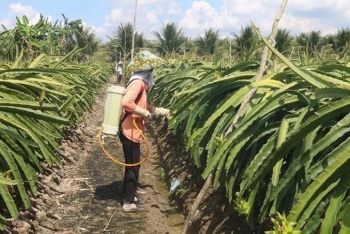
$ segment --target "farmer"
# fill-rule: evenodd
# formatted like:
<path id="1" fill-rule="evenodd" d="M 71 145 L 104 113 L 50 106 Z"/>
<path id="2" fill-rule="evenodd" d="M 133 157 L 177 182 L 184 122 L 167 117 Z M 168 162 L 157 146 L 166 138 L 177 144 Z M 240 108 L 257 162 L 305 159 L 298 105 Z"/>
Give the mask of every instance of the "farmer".
<path id="1" fill-rule="evenodd" d="M 145 126 L 145 120 L 149 120 L 151 117 L 151 112 L 158 116 L 169 116 L 170 112 L 168 109 L 156 107 L 147 104 L 147 91 L 154 83 L 152 74 L 153 68 L 160 65 L 162 60 L 155 55 L 147 51 L 140 51 L 130 63 L 128 66 L 132 72 L 127 88 L 127 90 L 122 100 L 122 104 L 124 115 L 121 122 L 121 130 L 119 135 L 123 148 L 125 163 L 132 164 L 140 162 L 141 158 L 140 143 L 141 139 L 141 135 L 138 129 L 135 128 L 133 121 L 135 117 L 136 124 L 141 131 L 143 131 Z M 135 204 L 136 198 L 135 196 L 138 185 L 140 165 L 136 166 L 126 166 L 125 171 L 123 193 L 123 212 L 134 212 L 143 211 L 144 207 L 139 206 Z"/>
<path id="2" fill-rule="evenodd" d="M 116 72 L 116 76 L 117 76 L 116 80 L 116 84 L 120 84 L 121 81 L 123 76 L 123 62 L 121 61 L 119 61 L 116 66 L 115 68 Z"/>

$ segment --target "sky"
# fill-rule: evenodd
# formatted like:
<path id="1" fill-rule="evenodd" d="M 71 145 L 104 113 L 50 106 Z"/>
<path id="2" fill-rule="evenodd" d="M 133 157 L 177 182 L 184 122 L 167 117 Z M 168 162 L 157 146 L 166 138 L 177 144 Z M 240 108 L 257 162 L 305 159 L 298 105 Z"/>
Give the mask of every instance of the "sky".
<path id="1" fill-rule="evenodd" d="M 185 0 L 0 0 L 0 24 L 11 30 L 16 24 L 16 16 L 26 15 L 31 23 L 37 22 L 40 14 L 53 23 L 57 21 L 63 22 L 63 13 L 69 21 L 81 19 L 84 26 L 91 28 L 97 37 L 106 42 L 115 35 L 120 24 L 134 23 L 135 1 L 137 1 L 136 18 L 136 31 L 143 34 L 145 39 L 155 39 L 154 32 L 160 32 L 165 24 L 174 22 L 184 35 L 193 39 L 203 36 L 206 30 L 211 29 L 218 30 L 220 37 L 232 37 L 240 32 L 243 27 L 249 26 L 252 21 L 266 36 L 270 33 L 273 21 L 283 0 L 205 0 L 199 1 Z M 324 35 L 337 33 L 341 29 L 350 28 L 350 9 L 348 0 L 289 0 L 286 8 L 279 23 L 279 28 L 287 29 L 293 36 L 302 32 L 319 31 Z"/>

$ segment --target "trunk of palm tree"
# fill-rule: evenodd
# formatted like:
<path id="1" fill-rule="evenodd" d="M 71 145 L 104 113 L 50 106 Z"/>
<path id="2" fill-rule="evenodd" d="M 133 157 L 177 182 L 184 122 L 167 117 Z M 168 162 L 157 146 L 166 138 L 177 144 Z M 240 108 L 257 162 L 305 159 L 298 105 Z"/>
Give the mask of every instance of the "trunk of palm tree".
<path id="1" fill-rule="evenodd" d="M 232 56 L 232 47 L 231 49 L 232 45 L 232 41 L 233 40 L 229 39 L 229 63 L 231 66 Z"/>
<path id="2" fill-rule="evenodd" d="M 210 173 L 207 178 L 201 190 L 197 196 L 189 212 L 182 230 L 180 234 L 186 234 L 188 228 L 191 224 L 193 220 L 197 210 L 202 201 L 210 186 L 209 186 L 212 182 L 213 173 Z M 230 127 L 225 134 L 225 138 L 232 133 L 240 117 L 256 91 L 256 87 L 248 93 L 236 114 Z M 280 20 L 286 6 L 289 0 L 283 0 L 280 8 L 273 23 L 273 24 L 270 36 L 270 40 L 274 40 L 277 33 L 278 28 L 278 24 Z M 269 51 L 267 46 L 265 46 L 262 56 L 259 71 L 255 79 L 257 81 L 261 79 L 265 70 L 267 60 L 268 56 L 268 51 Z"/>
<path id="3" fill-rule="evenodd" d="M 127 37 L 126 34 L 126 30 L 124 33 L 124 56 L 123 61 L 124 65 L 126 61 L 126 56 L 127 52 L 126 51 L 126 41 Z"/>
<path id="4" fill-rule="evenodd" d="M 135 0 L 135 6 L 134 21 L 133 29 L 132 42 L 131 57 L 131 59 L 133 59 L 134 53 L 135 40 L 136 30 L 136 24 L 137 8 L 137 0 Z"/>

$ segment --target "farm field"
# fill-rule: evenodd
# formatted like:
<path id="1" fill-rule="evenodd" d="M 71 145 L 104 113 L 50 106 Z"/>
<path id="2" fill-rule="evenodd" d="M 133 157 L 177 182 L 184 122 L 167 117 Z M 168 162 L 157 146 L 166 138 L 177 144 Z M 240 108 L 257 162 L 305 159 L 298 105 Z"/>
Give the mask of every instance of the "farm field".
<path id="1" fill-rule="evenodd" d="M 324 36 L 315 31 L 293 36 L 285 29 L 277 28 L 287 1 L 283 0 L 272 27 L 270 36 L 264 35 L 253 22 L 231 38 L 220 39 L 218 30 L 206 29 L 203 37 L 193 39 L 186 37 L 174 22 L 166 24 L 156 34 L 157 40 L 151 41 L 134 32 L 131 24 L 120 24 L 114 37 L 107 44 L 99 41 L 90 29 L 84 28 L 81 20 L 69 21 L 63 14 L 64 22 L 53 24 L 41 16 L 36 24 L 30 24 L 26 16 L 17 19 L 15 29 L 5 29 L 0 34 L 0 233 L 154 233 L 207 234 L 227 233 L 305 234 L 350 234 L 350 177 L 348 170 L 350 163 L 350 29 L 341 29 L 335 34 Z M 124 168 L 107 159 L 99 144 L 107 86 L 120 82 L 123 87 L 134 73 L 148 75 L 141 79 L 150 86 L 143 95 L 154 108 L 149 111 L 162 110 L 167 116 L 153 118 L 147 123 L 146 134 L 151 143 L 151 156 L 142 166 L 140 179 L 143 193 L 138 193 L 146 209 L 145 213 L 123 214 L 121 204 L 122 182 Z M 107 138 L 105 148 L 123 162 L 120 141 Z M 144 114 L 144 118 L 149 118 L 152 114 L 138 106 Z M 113 110 L 113 119 L 120 118 L 119 114 Z M 126 66 L 121 70 L 115 66 L 121 64 Z"/>
<path id="2" fill-rule="evenodd" d="M 122 166 L 114 164 L 104 154 L 98 143 L 97 135 L 102 122 L 105 93 L 103 92 L 98 95 L 91 112 L 86 116 L 86 120 L 70 131 L 67 137 L 62 142 L 61 147 L 62 167 L 47 168 L 40 178 L 39 194 L 32 201 L 32 206 L 29 210 L 21 212 L 19 219 L 9 222 L 9 227 L 0 233 L 57 233 L 61 234 L 80 233 L 170 233 L 174 234 L 180 233 L 185 220 L 183 209 L 189 208 L 193 202 L 196 190 L 200 189 L 201 180 L 198 175 L 191 173 L 195 171 L 195 165 L 191 164 L 183 148 L 177 144 L 173 136 L 169 136 L 166 124 L 159 125 L 160 119 L 153 121 L 147 131 L 147 137 L 151 143 L 151 152 L 149 158 L 141 167 L 141 182 L 142 194 L 137 195 L 145 204 L 147 211 L 136 214 L 126 214 L 121 211 L 121 204 L 122 182 L 124 171 Z M 224 195 L 212 193 L 204 203 L 204 208 L 188 233 L 196 233 L 200 230 L 208 232 L 215 230 L 220 222 L 220 218 L 212 219 L 216 215 L 220 216 L 222 212 L 215 212 L 211 210 L 224 209 L 228 205 L 224 200 Z M 193 183 L 195 178 L 198 182 L 198 186 L 183 196 L 170 196 L 169 191 L 172 178 L 179 178 L 186 183 Z M 115 155 L 117 159 L 122 160 L 122 150 L 119 141 L 111 139 L 106 141 L 106 149 Z M 236 230 L 241 234 L 250 233 L 249 228 L 239 222 L 240 218 L 230 213 L 238 222 L 227 226 L 225 230 Z M 171 165 L 177 165 L 174 169 Z"/>
<path id="3" fill-rule="evenodd" d="M 124 173 L 124 168 L 111 162 L 104 154 L 98 143 L 97 135 L 100 127 L 103 114 L 104 100 L 105 94 L 101 93 L 98 97 L 91 112 L 81 124 L 69 134 L 68 138 L 62 142 L 63 168 L 48 169 L 42 178 L 43 189 L 34 200 L 32 208 L 23 214 L 22 220 L 13 222 L 14 226 L 9 229 L 9 233 L 120 233 L 178 233 L 181 229 L 181 218 L 183 218 L 175 208 L 168 202 L 168 198 L 158 190 L 165 186 L 160 177 L 160 171 L 156 147 L 152 147 L 150 158 L 142 167 L 141 174 L 141 182 L 145 193 L 138 196 L 145 202 L 148 212 L 136 214 L 124 214 L 121 210 L 122 181 Z M 120 160 L 122 150 L 119 141 L 111 139 L 106 147 Z M 167 219 L 168 214 L 174 217 L 174 221 L 180 221 L 173 226 Z M 151 136 L 150 140 L 155 141 Z"/>

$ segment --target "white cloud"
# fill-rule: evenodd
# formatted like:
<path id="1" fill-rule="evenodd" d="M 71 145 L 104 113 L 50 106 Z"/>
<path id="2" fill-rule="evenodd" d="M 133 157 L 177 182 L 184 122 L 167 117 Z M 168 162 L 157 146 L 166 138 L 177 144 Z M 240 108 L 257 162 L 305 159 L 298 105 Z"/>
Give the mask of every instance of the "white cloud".
<path id="1" fill-rule="evenodd" d="M 210 28 L 218 30 L 221 37 L 225 37 L 240 33 L 241 28 L 250 25 L 251 21 L 266 35 L 270 33 L 273 21 L 280 7 L 281 1 L 261 0 L 222 0 L 221 5 L 211 0 L 192 1 L 192 4 L 186 9 L 182 9 L 181 1 L 154 0 L 138 0 L 136 26 L 136 30 L 144 35 L 147 39 L 154 39 L 153 31 L 160 31 L 165 24 L 175 22 L 185 35 L 194 38 L 204 34 L 204 31 Z M 313 1 L 289 0 L 287 7 L 282 17 L 279 27 L 288 29 L 292 34 L 296 34 L 313 30 L 320 30 L 323 34 L 336 33 L 338 28 L 343 27 L 350 18 L 350 7 L 348 11 L 348 2 L 344 0 L 323 0 Z M 134 1 L 127 1 L 123 3 L 117 2 L 118 7 L 112 10 L 105 18 L 105 22 L 100 26 L 95 28 L 97 36 L 104 37 L 105 33 L 110 36 L 115 32 L 120 24 L 133 23 L 133 19 L 135 7 Z"/>
<path id="2" fill-rule="evenodd" d="M 148 12 L 147 11 L 146 17 L 147 15 L 147 20 L 152 23 L 157 22 L 157 13 L 153 10 Z"/>
<path id="3" fill-rule="evenodd" d="M 186 28 L 192 30 L 196 29 L 199 27 L 201 28 L 213 23 L 213 20 L 217 19 L 220 15 L 215 11 L 216 10 L 207 3 L 203 1 L 197 2 L 197 1 L 193 3 L 192 7 L 185 12 L 185 16 L 180 22 L 180 27 Z"/>
<path id="4" fill-rule="evenodd" d="M 311 18 L 298 18 L 294 17 L 291 15 L 285 15 L 283 20 L 281 21 L 280 26 L 281 28 L 285 28 L 293 32 L 306 32 L 310 31 L 314 29 L 314 25 L 320 25 L 321 23 L 319 19 Z"/>
<path id="5" fill-rule="evenodd" d="M 85 22 L 83 20 L 82 24 L 84 28 L 88 28 L 94 33 L 96 37 L 101 38 L 106 35 L 106 28 L 104 27 L 97 27 L 89 25 Z"/>
<path id="6" fill-rule="evenodd" d="M 83 26 L 84 28 L 87 27 L 91 29 L 97 38 L 105 38 L 106 36 L 106 28 L 102 27 L 100 27 L 90 26 L 83 22 Z"/>
<path id="7" fill-rule="evenodd" d="M 118 22 L 125 20 L 125 19 L 129 20 L 133 19 L 131 17 L 127 18 L 128 14 L 121 8 L 116 8 L 111 11 L 110 14 L 105 17 L 105 21 L 104 26 L 107 27 L 112 27 Z"/>
<path id="8" fill-rule="evenodd" d="M 239 33 L 242 27 L 249 26 L 251 21 L 258 26 L 265 35 L 270 33 L 272 23 L 280 6 L 281 1 L 263 0 L 202 0 L 192 1 L 184 0 L 180 1 L 176 0 L 138 0 L 136 24 L 136 30 L 141 33 L 148 39 L 154 39 L 153 31 L 160 31 L 165 24 L 174 22 L 182 30 L 185 35 L 194 38 L 199 35 L 203 35 L 205 30 L 212 28 L 219 31 L 220 37 L 232 36 L 233 33 Z M 289 0 L 287 7 L 282 17 L 279 27 L 288 29 L 292 34 L 296 34 L 313 30 L 320 30 L 323 34 L 332 33 L 336 33 L 338 29 L 348 27 L 347 23 L 350 19 L 350 11 L 348 0 L 320 0 L 316 1 L 300 0 Z M 133 24 L 134 19 L 135 1 L 127 1 L 113 0 L 115 4 L 115 8 L 111 10 L 108 14 L 104 16 L 104 22 L 99 25 L 90 26 L 95 32 L 96 36 L 104 39 L 108 36 L 112 37 L 117 30 L 119 25 L 129 23 Z M 0 24 L 4 24 L 8 28 L 12 27 L 16 24 L 15 16 L 19 16 L 26 15 L 31 23 L 36 23 L 39 18 L 39 13 L 30 6 L 21 4 L 10 4 L 7 15 L 0 20 Z"/>
<path id="9" fill-rule="evenodd" d="M 111 10 L 109 14 L 105 16 L 105 20 L 103 24 L 99 27 L 95 27 L 95 35 L 100 38 L 106 39 L 107 36 L 112 37 L 113 37 L 119 26 L 121 22 L 122 23 L 124 24 L 129 22 L 133 22 L 133 14 L 131 14 L 131 12 L 130 8 L 123 8 L 119 7 L 121 8 L 116 8 Z"/>
<path id="10" fill-rule="evenodd" d="M 10 11 L 9 15 L 22 15 L 27 14 L 28 16 L 32 16 L 36 14 L 36 11 L 30 6 L 23 5 L 19 3 L 15 4 L 10 4 L 9 9 L 10 7 Z"/>
<path id="11" fill-rule="evenodd" d="M 138 4 L 143 5 L 159 4 L 162 3 L 167 2 L 167 0 L 138 0 Z"/>
<path id="12" fill-rule="evenodd" d="M 171 16 L 175 15 L 179 15 L 182 14 L 182 10 L 180 5 L 176 2 L 173 2 L 169 3 L 169 8 L 168 6 L 167 14 Z"/>
<path id="13" fill-rule="evenodd" d="M 215 30 L 219 30 L 219 34 L 222 34 L 221 29 L 224 29 L 232 27 L 233 29 L 237 24 L 238 20 L 236 17 L 228 15 L 227 12 L 219 12 L 209 4 L 204 1 L 196 1 L 192 4 L 191 8 L 186 11 L 184 18 L 181 19 L 179 23 L 179 27 L 182 28 L 186 35 L 192 37 L 196 37 L 199 35 L 203 35 L 205 30 L 207 30 L 211 28 Z"/>
<path id="14" fill-rule="evenodd" d="M 242 0 L 223 0 L 222 11 L 229 15 L 234 16 L 237 20 L 237 25 L 235 25 L 234 30 L 235 33 L 239 33 L 239 32 L 242 27 L 249 26 L 252 22 L 258 27 L 259 27 L 262 33 L 268 33 L 270 32 L 273 20 L 277 12 L 279 7 L 280 1 L 255 0 L 254 1 Z"/>
<path id="15" fill-rule="evenodd" d="M 316 3 L 313 1 L 289 0 L 286 11 L 283 16 L 280 25 L 285 28 L 296 34 L 303 32 L 317 31 L 321 31 L 322 35 L 333 34 L 337 32 L 341 28 L 347 27 L 347 21 L 350 20 L 350 10 L 348 7 L 349 3 L 345 0 L 320 0 Z"/>
<path id="16" fill-rule="evenodd" d="M 223 3 L 222 9 L 228 12 L 233 14 L 235 16 L 242 16 L 246 18 L 259 17 L 266 14 L 267 11 L 271 13 L 275 7 L 277 1 L 270 1 L 270 2 L 262 0 L 256 0 L 252 1 L 244 0 L 224 0 Z"/>
<path id="17" fill-rule="evenodd" d="M 285 28 L 292 32 L 292 34 L 297 34 L 301 32 L 308 32 L 312 30 L 321 31 L 324 35 L 337 32 L 337 28 L 342 28 L 346 19 L 350 20 L 350 10 L 348 7 L 348 1 L 344 0 L 318 0 L 317 2 L 313 1 L 289 0 L 286 8 L 282 16 L 279 26 L 281 28 Z M 281 1 L 257 0 L 252 1 L 244 0 L 224 0 L 221 10 L 227 14 L 236 17 L 240 26 L 244 26 L 249 25 L 251 20 L 261 29 L 262 33 L 266 34 L 270 33 L 273 21 L 281 5 Z"/>
<path id="18" fill-rule="evenodd" d="M 347 8 L 349 4 L 347 0 L 318 0 L 317 2 L 304 0 L 305 1 L 295 0 L 289 0 L 288 3 L 287 7 L 292 9 L 311 10 L 315 10 L 325 8 L 330 10 L 331 11 L 336 11 L 343 10 Z"/>
<path id="19" fill-rule="evenodd" d="M 165 5 L 159 5 L 160 2 L 168 2 L 164 0 L 157 0 L 145 1 L 139 0 L 137 8 L 136 27 L 136 31 L 143 34 L 146 38 L 150 38 L 153 36 L 153 32 L 156 27 L 158 31 L 161 26 L 162 21 L 159 18 L 159 13 L 164 15 L 165 11 Z M 98 31 L 96 29 L 96 35 L 106 37 L 106 35 L 99 35 L 99 33 L 103 33 L 105 31 L 109 37 L 113 37 L 117 31 L 120 24 L 126 25 L 124 24 L 131 23 L 133 26 L 134 20 L 135 6 L 133 2 L 128 2 L 124 4 L 118 4 L 118 8 L 112 9 L 110 13 L 105 17 L 105 21 L 102 26 Z"/>
<path id="20" fill-rule="evenodd" d="M 40 18 L 40 13 L 39 13 L 34 9 L 31 6 L 25 5 L 18 3 L 14 4 L 10 4 L 9 7 L 9 11 L 7 17 L 4 18 L 0 20 L 0 24 L 4 24 L 3 25 L 8 28 L 13 28 L 16 24 L 16 16 L 18 17 L 21 22 L 22 20 L 22 16 L 26 16 L 30 24 L 32 25 L 38 22 Z M 52 17 L 50 16 L 46 16 L 46 17 L 50 23 L 52 19 Z"/>
<path id="21" fill-rule="evenodd" d="M 15 23 L 12 18 L 7 18 L 9 17 L 2 19 L 0 19 L 0 25 L 3 25 L 7 28 L 11 28 L 13 27 Z M 1 27 L 0 32 L 2 29 Z"/>

